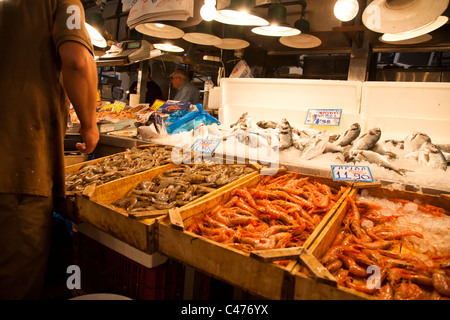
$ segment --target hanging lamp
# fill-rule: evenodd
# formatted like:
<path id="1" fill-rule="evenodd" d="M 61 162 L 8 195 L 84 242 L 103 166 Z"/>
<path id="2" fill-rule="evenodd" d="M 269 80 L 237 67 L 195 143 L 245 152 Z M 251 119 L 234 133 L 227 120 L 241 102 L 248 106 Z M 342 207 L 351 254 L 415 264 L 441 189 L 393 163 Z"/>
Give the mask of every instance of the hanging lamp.
<path id="1" fill-rule="evenodd" d="M 301 32 L 298 28 L 293 28 L 287 23 L 286 18 L 287 11 L 285 6 L 278 3 L 273 5 L 269 7 L 268 12 L 268 17 L 269 25 L 252 28 L 252 32 L 256 34 L 267 36 L 294 36 L 300 34 Z"/>
<path id="2" fill-rule="evenodd" d="M 223 9 L 217 10 L 214 20 L 226 24 L 238 25 L 249 26 L 264 26 L 270 23 L 265 19 L 260 17 L 253 12 L 254 2 L 253 0 L 231 0 L 229 5 Z"/>

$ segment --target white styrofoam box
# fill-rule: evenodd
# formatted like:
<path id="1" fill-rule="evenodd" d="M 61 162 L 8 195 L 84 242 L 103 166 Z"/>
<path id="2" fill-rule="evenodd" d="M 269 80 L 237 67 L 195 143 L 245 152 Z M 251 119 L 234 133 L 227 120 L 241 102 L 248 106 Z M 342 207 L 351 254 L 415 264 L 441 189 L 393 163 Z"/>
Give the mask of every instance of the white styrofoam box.
<path id="1" fill-rule="evenodd" d="M 221 88 L 219 87 L 215 87 L 210 90 L 208 100 L 208 108 L 213 109 L 219 109 L 221 104 Z"/>
<path id="2" fill-rule="evenodd" d="M 402 140 L 412 133 L 418 131 L 428 134 L 434 143 L 449 143 L 450 131 L 450 83 L 410 82 L 367 82 L 363 84 L 361 106 L 361 115 L 363 122 L 361 125 L 364 131 L 368 130 L 374 127 L 379 127 L 382 131 L 382 135 L 381 139 L 397 139 Z"/>
<path id="3" fill-rule="evenodd" d="M 252 120 L 252 126 L 256 126 L 257 121 L 266 120 L 279 121 L 283 118 L 287 119 L 292 126 L 298 128 L 311 128 L 333 132 L 340 132 L 347 129 L 353 122 L 359 122 L 362 82 L 352 81 L 318 80 L 284 79 L 264 79 L 260 78 L 246 79 L 227 78 L 221 80 L 222 95 L 221 100 L 221 109 L 219 113 L 219 120 L 224 124 L 228 125 L 234 122 L 245 112 L 250 112 Z M 343 109 L 340 126 L 313 126 L 305 124 L 308 109 Z"/>

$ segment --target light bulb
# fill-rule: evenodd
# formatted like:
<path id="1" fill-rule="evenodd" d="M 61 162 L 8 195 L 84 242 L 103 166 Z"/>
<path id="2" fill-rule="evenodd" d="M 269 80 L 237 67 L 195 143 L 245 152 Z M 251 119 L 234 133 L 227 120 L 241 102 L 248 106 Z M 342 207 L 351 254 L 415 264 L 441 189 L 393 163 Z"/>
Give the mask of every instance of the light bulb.
<path id="1" fill-rule="evenodd" d="M 216 15 L 215 0 L 205 0 L 205 4 L 201 7 L 200 12 L 200 14 L 203 20 L 208 21 L 212 21 L 215 17 Z"/>
<path id="2" fill-rule="evenodd" d="M 336 17 L 337 18 L 342 21 L 349 21 L 355 18 L 359 10 L 359 4 L 357 0 L 338 0 L 335 5 L 334 8 L 334 13 Z"/>

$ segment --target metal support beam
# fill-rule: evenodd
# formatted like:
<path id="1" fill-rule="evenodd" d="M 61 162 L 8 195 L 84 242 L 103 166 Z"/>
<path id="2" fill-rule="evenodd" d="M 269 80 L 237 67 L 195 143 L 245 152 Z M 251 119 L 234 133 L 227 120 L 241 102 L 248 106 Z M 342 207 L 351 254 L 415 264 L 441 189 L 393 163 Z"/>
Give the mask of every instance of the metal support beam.
<path id="1" fill-rule="evenodd" d="M 369 62 L 370 55 L 369 54 L 370 49 L 368 40 L 366 35 L 364 34 L 362 41 L 362 45 L 360 46 L 355 42 L 352 43 L 351 55 L 350 56 L 350 61 L 347 80 L 350 81 L 359 81 L 363 82 L 367 80 L 367 74 Z"/>
<path id="2" fill-rule="evenodd" d="M 148 78 L 147 72 L 149 64 L 149 60 L 144 60 L 139 63 L 138 81 L 137 89 L 137 93 L 139 96 L 139 103 L 145 103 L 147 87 L 147 76 Z"/>

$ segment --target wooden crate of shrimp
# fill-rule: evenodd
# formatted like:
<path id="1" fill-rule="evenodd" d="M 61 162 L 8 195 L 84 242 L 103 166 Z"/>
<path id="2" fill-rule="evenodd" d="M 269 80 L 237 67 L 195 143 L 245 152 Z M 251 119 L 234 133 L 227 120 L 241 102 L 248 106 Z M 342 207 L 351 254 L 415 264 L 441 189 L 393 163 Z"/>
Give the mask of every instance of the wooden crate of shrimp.
<path id="1" fill-rule="evenodd" d="M 171 163 L 172 153 L 172 147 L 156 145 L 142 145 L 130 149 L 123 152 L 92 160 L 65 167 L 66 179 L 66 196 L 72 196 L 78 193 L 82 193 L 86 186 L 94 184 L 99 185 L 154 168 L 160 166 Z"/>
<path id="2" fill-rule="evenodd" d="M 364 189 L 354 189 L 346 199 L 346 209 L 339 215 L 335 215 L 321 235 L 309 250 L 316 256 L 335 278 L 339 287 L 343 292 L 352 293 L 357 297 L 369 299 L 418 299 L 422 300 L 439 299 L 449 299 L 450 292 L 450 201 L 447 197 L 418 194 L 413 192 L 393 190 L 387 188 L 376 187 Z"/>
<path id="3" fill-rule="evenodd" d="M 80 219 L 87 221 L 129 243 L 142 249 L 153 251 L 153 243 L 149 245 L 147 237 L 140 234 L 140 238 L 136 239 L 134 234 L 129 233 L 129 224 L 139 227 L 141 232 L 148 230 L 152 234 L 154 230 L 147 226 L 153 225 L 154 218 L 167 214 L 169 209 L 173 208 L 193 205 L 197 201 L 210 197 L 224 188 L 232 187 L 233 183 L 252 177 L 258 173 L 257 168 L 247 165 L 221 165 L 204 163 L 204 164 L 181 165 L 169 164 L 97 186 L 93 184 L 85 188 L 82 195 L 76 195 Z M 135 222 L 139 220 L 143 221 L 145 227 Z"/>
<path id="4" fill-rule="evenodd" d="M 195 206 L 170 212 L 168 216 L 158 219 L 157 238 L 158 251 L 166 255 L 182 261 L 209 274 L 267 299 L 282 299 L 290 296 L 284 291 L 290 285 L 286 283 L 287 276 L 295 265 L 301 248 L 308 247 L 340 206 L 343 200 L 343 195 L 348 194 L 351 188 L 346 185 L 324 178 L 301 175 L 296 173 L 287 172 L 274 175 L 258 175 L 206 201 L 200 201 Z"/>

